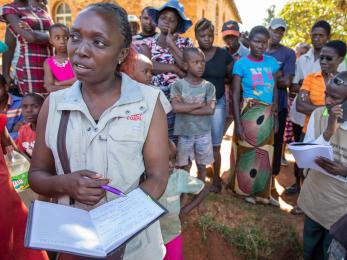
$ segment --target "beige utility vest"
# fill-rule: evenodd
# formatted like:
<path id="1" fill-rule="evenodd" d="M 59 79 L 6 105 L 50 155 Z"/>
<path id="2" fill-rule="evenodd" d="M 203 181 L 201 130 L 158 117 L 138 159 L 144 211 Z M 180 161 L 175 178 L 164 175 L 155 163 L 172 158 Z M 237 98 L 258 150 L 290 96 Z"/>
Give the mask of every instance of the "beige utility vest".
<path id="1" fill-rule="evenodd" d="M 71 110 L 67 128 L 66 144 L 70 167 L 72 172 L 85 169 L 96 172 L 111 180 L 111 185 L 125 192 L 129 191 L 138 186 L 140 177 L 145 170 L 143 155 L 143 146 L 146 139 L 154 109 L 160 92 L 156 89 L 141 84 L 129 78 L 126 74 L 122 74 L 121 95 L 118 101 L 104 112 L 97 123 L 93 119 L 82 97 L 81 90 L 81 84 L 78 80 L 70 88 L 50 94 L 49 99 L 49 111 L 46 129 L 46 143 L 54 157 L 57 174 L 64 174 L 57 152 L 57 136 L 62 110 Z M 127 245 L 124 259 L 162 259 L 165 254 L 165 249 L 162 239 L 159 223 L 158 221 L 130 241 Z M 98 205 L 115 198 L 112 193 L 107 192 L 105 197 Z M 68 205 L 70 199 L 66 196 L 58 198 L 59 203 Z M 79 208 L 92 209 L 87 205 L 76 202 L 74 206 Z"/>
<path id="2" fill-rule="evenodd" d="M 308 175 L 305 180 L 298 199 L 298 204 L 303 210 L 305 214 L 325 228 L 329 230 L 332 224 L 333 224 L 344 215 L 347 213 L 347 183 L 340 181 L 315 170 L 309 170 Z M 334 160 L 341 163 L 347 167 L 347 131 L 339 127 L 330 140 L 330 142 L 333 148 Z M 315 136 L 316 140 L 326 129 L 328 122 L 328 116 L 323 116 L 324 106 L 315 110 L 314 115 Z"/>

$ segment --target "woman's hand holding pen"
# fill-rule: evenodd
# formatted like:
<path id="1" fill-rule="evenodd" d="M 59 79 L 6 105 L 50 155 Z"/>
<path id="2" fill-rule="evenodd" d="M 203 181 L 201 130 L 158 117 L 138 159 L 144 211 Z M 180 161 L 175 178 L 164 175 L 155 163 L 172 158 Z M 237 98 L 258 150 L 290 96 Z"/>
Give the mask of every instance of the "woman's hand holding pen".
<path id="1" fill-rule="evenodd" d="M 65 193 L 78 202 L 93 206 L 99 202 L 105 195 L 106 191 L 100 187 L 109 183 L 111 181 L 108 179 L 103 179 L 101 175 L 91 171 L 86 170 L 77 171 L 72 173 L 63 175 L 64 177 L 64 182 L 63 187 L 65 187 Z"/>

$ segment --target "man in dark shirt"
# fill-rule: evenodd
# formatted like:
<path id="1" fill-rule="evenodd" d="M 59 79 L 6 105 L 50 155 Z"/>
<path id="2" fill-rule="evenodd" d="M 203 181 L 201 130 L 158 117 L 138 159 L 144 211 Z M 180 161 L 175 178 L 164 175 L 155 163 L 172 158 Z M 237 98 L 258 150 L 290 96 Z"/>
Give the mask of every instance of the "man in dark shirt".
<path id="1" fill-rule="evenodd" d="M 296 56 L 294 51 L 288 47 L 284 46 L 280 43 L 283 37 L 286 30 L 287 30 L 287 26 L 284 20 L 280 18 L 274 18 L 270 23 L 269 28 L 270 36 L 269 45 L 266 54 L 275 57 L 280 67 L 279 74 L 277 82 L 278 92 L 278 116 L 279 130 L 277 134 L 275 134 L 274 141 L 273 175 L 278 175 L 280 171 L 282 152 L 283 139 L 284 135 L 287 113 L 288 115 L 288 94 L 287 90 L 290 86 L 295 73 L 295 68 Z"/>
<path id="2" fill-rule="evenodd" d="M 140 18 L 140 21 L 142 32 L 141 32 L 133 37 L 133 40 L 138 41 L 142 40 L 149 37 L 153 37 L 153 36 L 157 35 L 156 28 L 156 26 L 149 15 L 148 14 L 147 10 L 152 7 L 147 6 L 149 7 L 146 7 L 142 10 Z"/>

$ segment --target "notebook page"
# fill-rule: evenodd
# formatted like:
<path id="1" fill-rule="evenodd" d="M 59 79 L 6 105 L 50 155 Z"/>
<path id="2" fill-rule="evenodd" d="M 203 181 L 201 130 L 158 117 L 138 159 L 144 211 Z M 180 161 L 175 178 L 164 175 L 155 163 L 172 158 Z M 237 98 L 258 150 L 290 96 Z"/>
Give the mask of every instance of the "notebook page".
<path id="1" fill-rule="evenodd" d="M 116 248 L 126 241 L 140 230 L 145 227 L 150 223 L 161 215 L 164 211 L 161 207 L 154 202 L 148 195 L 144 193 L 141 189 L 137 188 L 125 196 L 127 197 L 120 197 L 97 208 L 90 211 L 90 215 L 102 243 L 106 249 L 107 252 Z"/>
<path id="2" fill-rule="evenodd" d="M 65 251 L 79 254 L 83 254 L 99 256 L 105 256 L 106 254 L 103 248 L 92 223 L 88 212 L 83 210 L 56 204 L 39 201 L 35 201 L 31 230 L 31 237 L 29 246 L 37 248 L 41 248 L 54 251 Z"/>

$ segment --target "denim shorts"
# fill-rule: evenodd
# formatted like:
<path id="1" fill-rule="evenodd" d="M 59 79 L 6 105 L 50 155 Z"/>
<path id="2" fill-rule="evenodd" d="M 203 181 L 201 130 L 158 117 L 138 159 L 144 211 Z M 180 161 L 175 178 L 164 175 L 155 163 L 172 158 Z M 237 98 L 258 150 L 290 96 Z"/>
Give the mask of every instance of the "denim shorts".
<path id="1" fill-rule="evenodd" d="M 220 146 L 222 142 L 224 133 L 224 130 L 226 118 L 226 99 L 224 94 L 221 98 L 217 99 L 216 105 L 215 107 L 215 111 L 212 117 L 212 143 L 214 147 L 216 146 Z"/>
<path id="2" fill-rule="evenodd" d="M 188 166 L 189 162 L 195 160 L 196 164 L 203 165 L 207 165 L 213 163 L 214 159 L 211 138 L 211 134 L 209 133 L 207 134 L 198 135 L 190 136 L 178 136 L 177 152 L 176 159 L 176 166 Z"/>

